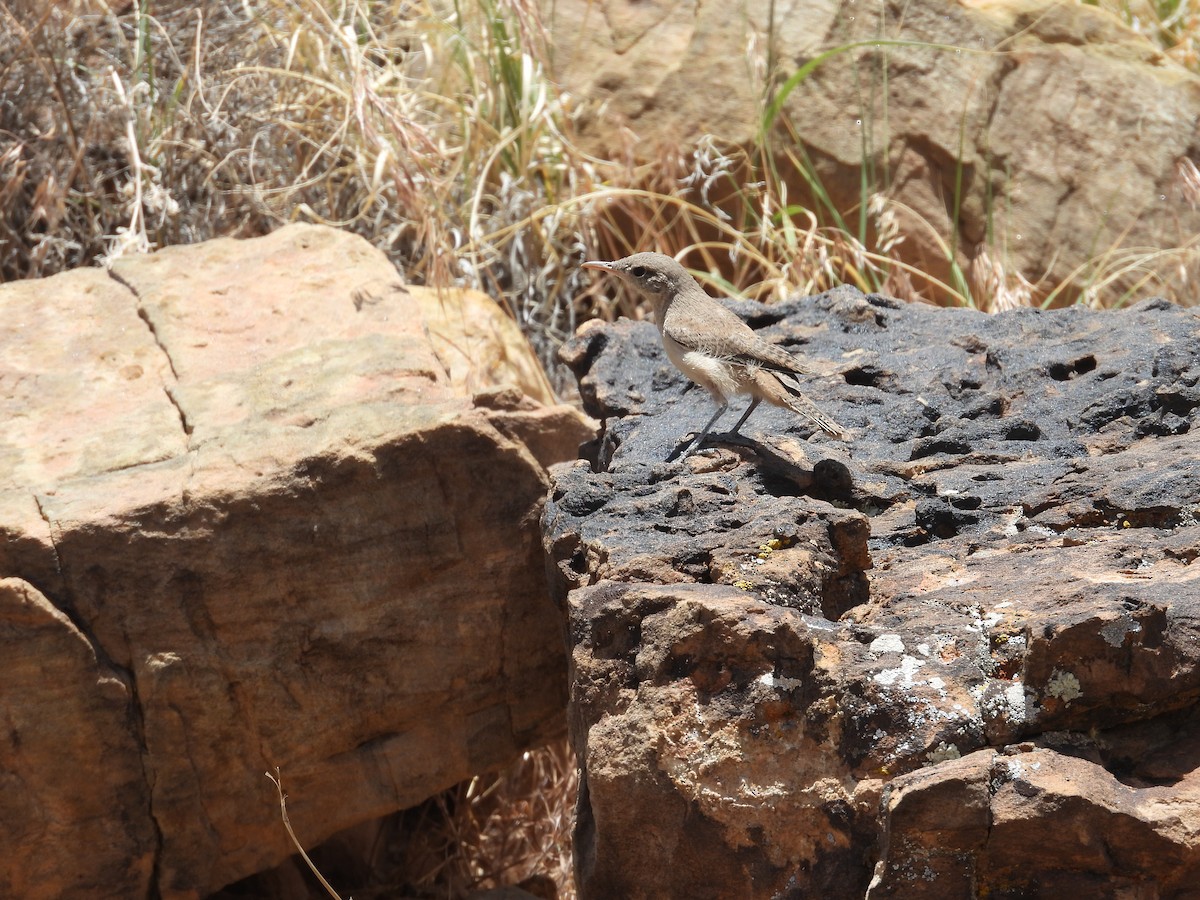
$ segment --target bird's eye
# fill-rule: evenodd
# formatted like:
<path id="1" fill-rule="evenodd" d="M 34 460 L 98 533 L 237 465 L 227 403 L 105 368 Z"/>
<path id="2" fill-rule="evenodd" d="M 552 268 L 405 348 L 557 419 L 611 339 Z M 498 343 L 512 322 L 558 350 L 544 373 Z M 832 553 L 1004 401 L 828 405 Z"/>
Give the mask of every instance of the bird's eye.
<path id="1" fill-rule="evenodd" d="M 645 268 L 641 266 L 635 266 L 630 270 L 632 275 L 637 278 L 641 278 L 645 276 L 646 272 Z"/>

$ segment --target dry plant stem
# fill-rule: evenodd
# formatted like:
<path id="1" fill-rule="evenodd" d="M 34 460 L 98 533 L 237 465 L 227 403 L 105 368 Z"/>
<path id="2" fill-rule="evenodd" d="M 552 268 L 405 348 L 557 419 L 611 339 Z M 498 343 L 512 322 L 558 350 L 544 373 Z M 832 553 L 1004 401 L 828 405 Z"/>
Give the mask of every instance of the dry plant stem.
<path id="1" fill-rule="evenodd" d="M 112 72 L 112 79 L 115 90 L 126 113 L 125 129 L 132 170 L 133 197 L 129 225 L 117 229 L 117 233 L 111 236 L 113 246 L 107 262 L 127 252 L 148 253 L 153 246 L 146 233 L 144 215 L 142 188 L 143 166 L 134 125 L 135 115 L 117 72 Z"/>
<path id="2" fill-rule="evenodd" d="M 286 808 L 286 796 L 283 790 L 281 777 L 279 768 L 277 767 L 273 776 L 270 772 L 264 774 L 271 780 L 276 787 L 280 804 L 282 821 L 290 838 L 297 850 L 321 885 L 325 888 L 329 895 L 337 900 L 343 900 L 340 896 L 326 880 L 311 860 L 298 840 L 291 825 Z"/>

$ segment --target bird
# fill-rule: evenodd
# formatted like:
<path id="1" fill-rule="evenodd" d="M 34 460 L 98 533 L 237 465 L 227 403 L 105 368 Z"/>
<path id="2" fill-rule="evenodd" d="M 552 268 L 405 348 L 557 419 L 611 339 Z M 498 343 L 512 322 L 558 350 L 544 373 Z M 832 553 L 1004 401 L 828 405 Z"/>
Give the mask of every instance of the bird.
<path id="1" fill-rule="evenodd" d="M 731 397 L 745 393 L 753 398 L 730 434 L 736 434 L 762 400 L 795 412 L 832 437 L 844 438 L 845 430 L 816 407 L 801 391 L 795 374 L 812 374 L 792 354 L 765 340 L 727 308 L 708 295 L 689 272 L 674 258 L 656 252 L 642 252 L 614 261 L 586 261 L 581 267 L 611 273 L 630 285 L 651 304 L 667 358 L 692 381 L 708 390 L 718 408 L 698 437 L 689 442 L 682 455 L 684 459 L 702 444 L 719 418 L 727 411 Z"/>

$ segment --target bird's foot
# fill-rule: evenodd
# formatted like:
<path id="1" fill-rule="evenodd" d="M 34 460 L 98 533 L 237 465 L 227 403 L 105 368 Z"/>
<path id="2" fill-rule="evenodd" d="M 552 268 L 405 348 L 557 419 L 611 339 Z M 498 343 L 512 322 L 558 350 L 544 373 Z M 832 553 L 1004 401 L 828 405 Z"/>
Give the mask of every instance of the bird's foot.
<path id="1" fill-rule="evenodd" d="M 672 462 L 677 460 L 681 462 L 691 456 L 693 452 L 701 446 L 706 435 L 701 435 L 697 438 L 694 431 L 681 437 L 677 445 L 666 458 L 665 462 Z"/>
<path id="2" fill-rule="evenodd" d="M 683 440 L 678 443 L 665 458 L 665 462 L 681 462 L 687 459 L 691 454 L 694 448 L 691 440 Z"/>

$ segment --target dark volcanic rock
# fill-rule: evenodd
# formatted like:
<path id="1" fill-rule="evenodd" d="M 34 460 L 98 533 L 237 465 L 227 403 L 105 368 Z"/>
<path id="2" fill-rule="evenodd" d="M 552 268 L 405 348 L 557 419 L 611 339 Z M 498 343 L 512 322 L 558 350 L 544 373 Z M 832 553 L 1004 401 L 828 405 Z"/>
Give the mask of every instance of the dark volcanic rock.
<path id="1" fill-rule="evenodd" d="M 800 354 L 816 374 L 805 379 L 811 399 L 852 432 L 845 444 L 829 440 L 786 411 L 760 408 L 735 439 L 717 438 L 685 463 L 663 461 L 712 411 L 711 401 L 668 363 L 648 322 L 586 327 L 564 351 L 591 413 L 606 425 L 584 462 L 557 467 L 543 530 L 554 589 L 570 615 L 573 741 L 584 768 L 576 851 L 582 897 L 627 896 L 1047 896 L 1075 882 L 1094 896 L 1176 896 L 1200 868 L 1200 725 L 1200 464 L 1193 429 L 1200 417 L 1200 315 L 1156 300 L 1119 312 L 1021 310 L 997 315 L 900 304 L 846 288 L 772 307 L 732 304 L 764 336 Z M 1084 849 L 1062 847 L 1065 834 L 1080 836 Z M 1131 843 L 1118 850 L 1105 842 L 1110 832 Z"/>

